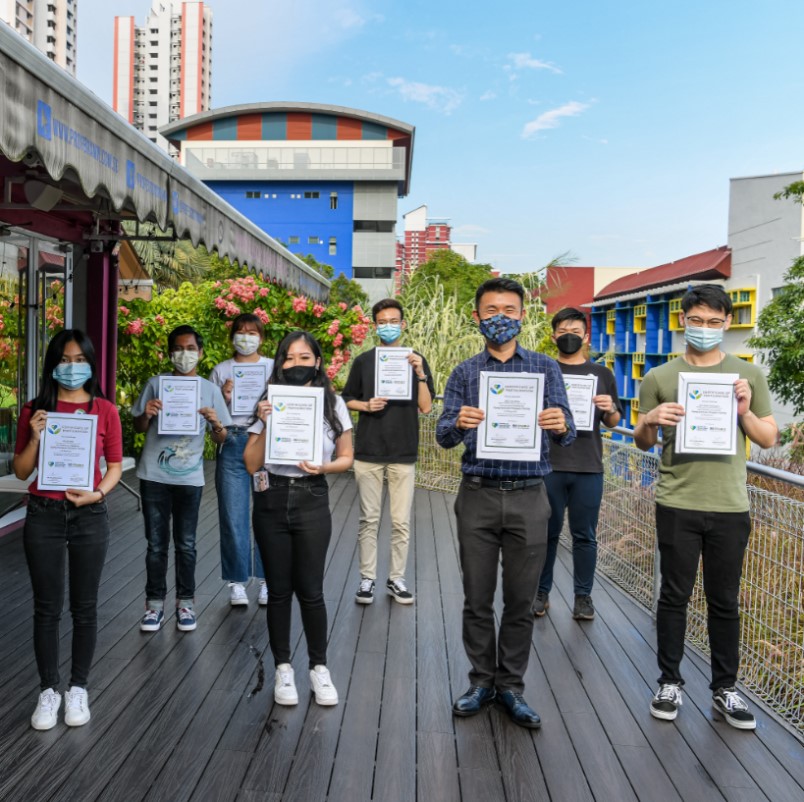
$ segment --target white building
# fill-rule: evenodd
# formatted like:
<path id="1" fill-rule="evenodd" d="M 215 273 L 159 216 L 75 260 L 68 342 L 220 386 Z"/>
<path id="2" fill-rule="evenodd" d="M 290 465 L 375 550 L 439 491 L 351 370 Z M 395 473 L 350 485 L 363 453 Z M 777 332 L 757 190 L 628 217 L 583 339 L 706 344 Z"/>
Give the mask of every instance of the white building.
<path id="1" fill-rule="evenodd" d="M 145 25 L 138 28 L 133 17 L 115 17 L 114 40 L 113 108 L 155 143 L 168 150 L 167 140 L 159 134 L 159 128 L 177 120 L 208 110 L 211 102 L 212 28 L 212 10 L 202 2 L 173 2 L 169 0 L 154 0 Z"/>
<path id="2" fill-rule="evenodd" d="M 60 66 L 75 77 L 76 71 L 77 47 L 77 0 L 0 0 L 0 18 Z"/>

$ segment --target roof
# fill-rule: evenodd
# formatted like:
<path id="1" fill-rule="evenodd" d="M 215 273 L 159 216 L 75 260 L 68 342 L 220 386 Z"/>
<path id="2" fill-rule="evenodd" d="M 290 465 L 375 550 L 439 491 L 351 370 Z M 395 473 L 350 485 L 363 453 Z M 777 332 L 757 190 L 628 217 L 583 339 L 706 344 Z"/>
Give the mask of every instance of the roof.
<path id="1" fill-rule="evenodd" d="M 687 257 L 677 261 L 655 267 L 617 279 L 607 285 L 595 295 L 595 301 L 612 298 L 629 293 L 652 290 L 685 281 L 700 281 L 719 280 L 729 278 L 731 274 L 731 250 L 726 245 L 715 249 Z"/>

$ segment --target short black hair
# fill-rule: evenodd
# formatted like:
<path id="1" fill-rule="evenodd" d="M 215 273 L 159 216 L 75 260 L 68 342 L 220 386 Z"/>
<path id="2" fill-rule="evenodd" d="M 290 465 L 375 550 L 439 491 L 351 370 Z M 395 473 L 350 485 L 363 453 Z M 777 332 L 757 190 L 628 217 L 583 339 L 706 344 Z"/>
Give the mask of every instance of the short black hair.
<path id="1" fill-rule="evenodd" d="M 240 329 L 249 324 L 255 326 L 261 339 L 264 339 L 265 335 L 263 322 L 254 313 L 241 313 L 232 321 L 232 325 L 230 331 L 230 338 L 233 339 L 235 334 L 239 332 Z"/>
<path id="2" fill-rule="evenodd" d="M 477 289 L 475 296 L 475 308 L 479 310 L 479 304 L 483 295 L 491 292 L 495 293 L 514 292 L 519 296 L 523 306 L 525 294 L 524 289 L 520 283 L 512 279 L 498 277 L 487 280 Z"/>
<path id="3" fill-rule="evenodd" d="M 722 286 L 714 284 L 700 284 L 689 288 L 681 300 L 681 306 L 685 315 L 693 306 L 704 305 L 727 316 L 732 314 L 733 307 L 731 299 Z"/>
<path id="4" fill-rule="evenodd" d="M 178 337 L 185 335 L 194 335 L 198 349 L 203 350 L 203 336 L 195 330 L 191 325 L 180 325 L 172 330 L 168 336 L 168 353 L 172 353 Z"/>
<path id="5" fill-rule="evenodd" d="M 380 312 L 386 309 L 396 309 L 399 311 L 401 319 L 404 319 L 404 311 L 402 306 L 399 301 L 393 298 L 385 298 L 374 304 L 372 308 L 372 319 L 376 322 L 377 317 Z"/>
<path id="6" fill-rule="evenodd" d="M 569 320 L 574 320 L 582 322 L 584 327 L 584 332 L 586 332 L 588 327 L 586 315 L 580 310 L 576 308 L 568 307 L 558 311 L 553 317 L 551 321 L 552 329 L 554 333 L 560 323 Z"/>

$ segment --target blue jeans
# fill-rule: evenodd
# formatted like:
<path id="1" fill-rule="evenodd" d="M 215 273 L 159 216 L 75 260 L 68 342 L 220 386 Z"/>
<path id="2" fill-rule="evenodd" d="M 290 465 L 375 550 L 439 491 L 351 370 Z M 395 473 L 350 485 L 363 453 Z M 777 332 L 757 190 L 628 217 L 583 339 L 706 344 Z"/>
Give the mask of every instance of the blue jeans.
<path id="1" fill-rule="evenodd" d="M 173 537 L 175 553 L 175 580 L 177 602 L 190 602 L 179 606 L 191 606 L 195 591 L 196 533 L 198 516 L 203 487 L 165 484 L 142 479 L 140 485 L 146 537 L 148 542 L 146 557 L 146 602 L 149 607 L 162 608 L 167 591 L 166 578 L 171 531 L 170 522 L 172 515 L 173 521 Z"/>
<path id="2" fill-rule="evenodd" d="M 559 539 L 563 526 L 565 508 L 568 512 L 570 533 L 572 537 L 574 588 L 574 595 L 590 595 L 593 585 L 597 554 L 596 532 L 603 491 L 603 473 L 583 473 L 556 471 L 544 477 L 551 508 L 551 514 L 548 525 L 548 538 L 547 553 L 539 584 L 539 591 L 549 594 L 553 583 L 553 572 Z"/>
<path id="3" fill-rule="evenodd" d="M 64 600 L 66 561 L 69 571 L 70 611 L 73 619 L 71 685 L 86 688 L 97 637 L 97 595 L 109 539 L 109 527 L 106 503 L 102 502 L 77 508 L 70 502 L 30 495 L 23 535 L 23 543 L 32 585 L 34 601 L 34 649 L 39 672 L 41 690 L 59 688 L 59 626 Z"/>
<path id="4" fill-rule="evenodd" d="M 291 662 L 291 616 L 293 594 L 298 598 L 306 640 L 310 668 L 327 663 L 327 614 L 323 592 L 323 583 L 326 555 L 331 535 L 331 518 L 326 477 L 314 477 L 282 485 L 271 485 L 268 490 L 254 494 L 253 518 L 255 537 L 267 569 L 267 581 L 270 589 L 267 614 L 270 647 L 276 665 Z"/>
<path id="5" fill-rule="evenodd" d="M 229 429 L 226 439 L 218 451 L 216 463 L 215 481 L 218 498 L 220 537 L 221 572 L 223 581 L 245 583 L 252 575 L 252 561 L 250 507 L 252 491 L 252 480 L 244 465 L 243 454 L 248 437 L 246 429 Z M 255 549 L 254 576 L 262 579 L 265 575 L 259 551 Z"/>

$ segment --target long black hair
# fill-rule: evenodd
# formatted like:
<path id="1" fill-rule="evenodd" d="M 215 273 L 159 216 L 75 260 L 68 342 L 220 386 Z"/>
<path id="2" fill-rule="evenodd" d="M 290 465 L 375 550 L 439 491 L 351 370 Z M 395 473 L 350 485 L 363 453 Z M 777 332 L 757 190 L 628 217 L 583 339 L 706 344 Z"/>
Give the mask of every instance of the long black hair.
<path id="1" fill-rule="evenodd" d="M 54 370 L 61 362 L 66 345 L 71 342 L 75 342 L 79 347 L 92 370 L 92 375 L 82 387 L 90 395 L 89 408 L 90 412 L 96 397 L 104 398 L 97 378 L 96 359 L 94 347 L 88 336 L 82 331 L 78 329 L 64 329 L 53 336 L 49 343 L 45 354 L 42 379 L 38 395 L 32 401 L 32 408 L 34 412 L 41 409 L 48 411 L 55 411 L 58 397 L 59 385 L 52 375 Z"/>
<path id="2" fill-rule="evenodd" d="M 341 436 L 344 430 L 336 411 L 336 396 L 328 377 L 324 369 L 322 352 L 320 346 L 314 337 L 304 330 L 295 330 L 286 335 L 280 343 L 277 349 L 272 372 L 268 384 L 286 384 L 282 366 L 287 357 L 291 344 L 302 339 L 310 348 L 319 363 L 314 377 L 311 382 L 311 386 L 324 388 L 325 392 L 324 418 L 332 431 L 334 440 Z"/>

